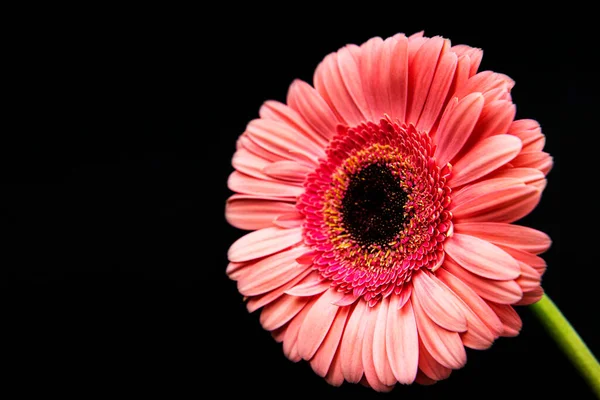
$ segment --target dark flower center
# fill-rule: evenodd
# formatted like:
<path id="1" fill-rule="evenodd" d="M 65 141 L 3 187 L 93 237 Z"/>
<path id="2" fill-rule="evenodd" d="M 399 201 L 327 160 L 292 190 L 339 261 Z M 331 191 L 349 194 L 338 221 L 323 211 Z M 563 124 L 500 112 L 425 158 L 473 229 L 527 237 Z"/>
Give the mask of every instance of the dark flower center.
<path id="1" fill-rule="evenodd" d="M 342 201 L 342 207 L 343 225 L 346 231 L 358 242 L 362 245 L 369 245 L 375 243 L 385 246 L 401 231 L 406 217 L 404 207 L 407 200 L 407 194 L 403 189 L 399 178 L 393 174 L 387 166 L 379 164 L 372 164 L 365 167 L 350 177 L 348 186 Z"/>

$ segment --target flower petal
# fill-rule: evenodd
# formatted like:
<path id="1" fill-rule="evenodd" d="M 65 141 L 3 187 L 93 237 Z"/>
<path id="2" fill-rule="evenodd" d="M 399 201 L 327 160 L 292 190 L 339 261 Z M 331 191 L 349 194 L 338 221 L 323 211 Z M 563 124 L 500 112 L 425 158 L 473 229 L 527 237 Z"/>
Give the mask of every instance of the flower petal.
<path id="1" fill-rule="evenodd" d="M 286 291 L 287 294 L 295 296 L 314 296 L 319 294 L 325 291 L 329 288 L 331 284 L 329 280 L 323 279 L 317 271 L 315 271 L 310 275 L 302 282 Z"/>
<path id="2" fill-rule="evenodd" d="M 283 285 L 264 294 L 257 296 L 253 296 L 248 299 L 246 306 L 247 310 L 251 313 L 266 305 L 271 303 L 283 295 L 287 290 L 295 285 L 308 275 L 311 271 L 309 268 L 295 278 L 291 280 Z"/>
<path id="3" fill-rule="evenodd" d="M 466 362 L 466 353 L 460 337 L 458 333 L 448 331 L 434 323 L 427 315 L 421 305 L 422 299 L 413 290 L 412 302 L 414 306 L 416 321 L 420 339 L 422 340 L 424 346 L 434 359 L 447 368 L 454 369 L 461 368 Z"/>
<path id="4" fill-rule="evenodd" d="M 492 243 L 508 246 L 535 254 L 543 253 L 548 250 L 551 244 L 551 240 L 549 236 L 544 233 L 531 228 L 512 224 L 489 222 L 475 222 L 473 223 L 458 223 L 454 225 L 455 232 L 474 236 Z"/>
<path id="5" fill-rule="evenodd" d="M 476 74 L 481 62 L 483 55 L 483 51 L 479 48 L 475 48 L 465 45 L 456 45 L 451 47 L 451 51 L 455 53 L 458 57 L 465 56 L 469 56 L 470 60 L 469 76 L 472 76 Z"/>
<path id="6" fill-rule="evenodd" d="M 537 270 L 541 277 L 545 271 L 547 266 L 546 261 L 542 258 L 529 252 L 518 249 L 511 247 L 498 244 L 500 247 L 514 258 L 519 261 L 523 262 Z"/>
<path id="7" fill-rule="evenodd" d="M 461 280 L 471 287 L 478 295 L 487 300 L 503 304 L 511 304 L 515 303 L 521 299 L 523 293 L 518 284 L 514 281 L 500 281 L 487 279 L 474 274 L 459 266 L 447 257 L 442 268 L 445 269 L 453 275 Z"/>
<path id="8" fill-rule="evenodd" d="M 460 298 L 478 318 L 482 321 L 492 334 L 494 338 L 499 336 L 503 330 L 501 321 L 494 312 L 482 298 L 468 285 L 460 279 L 450 273 L 446 269 L 442 268 L 437 275 L 453 292 L 457 294 Z M 470 330 L 472 327 L 472 322 L 467 315 L 467 322 Z"/>
<path id="9" fill-rule="evenodd" d="M 263 169 L 272 163 L 272 161 L 265 159 L 260 156 L 255 154 L 244 148 L 237 150 L 232 159 L 232 166 L 238 171 L 255 178 L 272 181 L 273 179 L 264 173 Z"/>
<path id="10" fill-rule="evenodd" d="M 553 159 L 548 153 L 537 151 L 530 152 L 523 152 L 510 163 L 515 167 L 528 168 L 534 168 L 539 170 L 546 175 L 549 173 L 552 168 L 553 164 Z"/>
<path id="11" fill-rule="evenodd" d="M 439 63 L 437 66 L 430 89 L 416 128 L 421 131 L 429 132 L 436 122 L 441 116 L 441 112 L 447 100 L 449 90 L 453 81 L 455 72 L 457 65 L 457 56 L 451 51 L 441 55 Z"/>
<path id="12" fill-rule="evenodd" d="M 396 379 L 391 368 L 387 355 L 388 351 L 386 343 L 387 330 L 391 328 L 388 325 L 388 315 L 390 299 L 388 298 L 381 300 L 377 315 L 373 340 L 373 362 L 377 376 L 382 383 L 387 386 L 391 386 L 396 383 Z"/>
<path id="13" fill-rule="evenodd" d="M 468 95 L 458 102 L 455 107 L 448 107 L 441 120 L 436 135 L 437 144 L 436 157 L 438 161 L 438 165 L 444 165 L 452 160 L 455 155 L 459 153 L 463 146 L 467 141 L 478 119 L 484 104 L 484 100 L 481 93 L 476 92 Z"/>
<path id="14" fill-rule="evenodd" d="M 311 267 L 309 266 L 298 264 L 295 259 L 303 250 L 300 247 L 286 251 L 261 259 L 245 270 L 245 273 L 239 277 L 237 285 L 240 293 L 246 296 L 254 296 L 262 294 L 285 284 L 304 272 Z"/>
<path id="15" fill-rule="evenodd" d="M 426 272 L 417 272 L 413 277 L 413 284 L 415 295 L 419 296 L 420 302 L 422 307 L 430 319 L 440 326 L 448 330 L 456 332 L 463 332 L 467 330 L 467 323 L 464 313 L 464 305 L 456 298 L 455 294 L 434 276 Z"/>
<path id="16" fill-rule="evenodd" d="M 351 126 L 356 125 L 365 120 L 365 116 L 361 112 L 355 103 L 345 83 L 338 66 L 338 57 L 337 53 L 331 53 L 319 64 L 315 72 L 313 80 L 316 89 L 321 96 L 327 103 L 334 112 L 337 115 L 347 124 Z"/>
<path id="17" fill-rule="evenodd" d="M 516 107 L 510 100 L 494 100 L 485 104 L 483 108 L 479 119 L 474 129 L 468 144 L 467 147 L 494 135 L 507 134 L 508 131 L 511 124 L 514 119 L 516 111 Z"/>
<path id="18" fill-rule="evenodd" d="M 461 186 L 476 180 L 494 171 L 509 162 L 517 156 L 521 149 L 521 141 L 516 137 L 509 135 L 496 135 L 485 139 L 481 141 L 455 163 L 453 167 L 453 174 L 448 183 L 453 187 Z"/>
<path id="19" fill-rule="evenodd" d="M 309 165 L 316 165 L 319 158 L 325 156 L 324 149 L 320 146 L 285 123 L 270 120 L 260 119 L 255 119 L 248 124 L 246 132 L 249 138 L 260 147 L 287 160 L 305 162 Z"/>
<path id="20" fill-rule="evenodd" d="M 498 316 L 502 322 L 504 330 L 502 336 L 509 337 L 513 337 L 518 335 L 522 327 L 522 322 L 519 316 L 512 306 L 508 305 L 501 304 L 497 304 L 492 302 L 488 302 L 489 305 L 494 311 Z"/>
<path id="21" fill-rule="evenodd" d="M 277 182 L 254 178 L 236 171 L 235 171 L 229 176 L 228 183 L 228 188 L 233 191 L 244 194 L 251 195 L 258 197 L 278 198 L 283 201 L 295 199 L 304 192 L 304 188 L 293 183 L 279 181 Z"/>
<path id="22" fill-rule="evenodd" d="M 375 336 L 380 334 L 380 332 L 376 332 L 376 327 L 380 309 L 381 307 L 381 302 L 379 302 L 373 307 L 368 307 L 363 317 L 365 326 L 364 335 L 362 345 L 362 360 L 365 378 L 371 387 L 378 391 L 387 391 L 386 384 L 379 379 L 374 362 L 374 346 Z"/>
<path id="23" fill-rule="evenodd" d="M 388 309 L 386 337 L 386 347 L 390 366 L 397 380 L 403 384 L 411 384 L 415 379 L 417 373 L 419 356 L 417 327 L 413 309 L 410 298 L 402 308 L 398 309 L 399 296 L 391 295 L 390 304 Z"/>
<path id="24" fill-rule="evenodd" d="M 493 173 L 488 176 L 489 180 L 494 179 L 507 178 L 519 180 L 521 182 L 529 185 L 537 183 L 545 180 L 545 175 L 540 171 L 536 169 L 532 168 L 505 168 Z"/>
<path id="25" fill-rule="evenodd" d="M 263 328 L 270 331 L 279 328 L 289 321 L 302 310 L 309 300 L 308 299 L 285 295 L 283 295 L 277 300 L 264 307 L 260 316 L 260 322 Z"/>
<path id="26" fill-rule="evenodd" d="M 363 89 L 362 75 L 359 68 L 359 62 L 353 52 L 355 50 L 359 54 L 361 53 L 359 48 L 353 45 L 349 45 L 340 49 L 337 54 L 337 59 L 339 71 L 345 86 L 353 102 L 363 117 L 363 120 L 371 117 L 371 110 L 365 98 L 365 93 Z"/>
<path id="27" fill-rule="evenodd" d="M 346 381 L 353 383 L 358 383 L 361 379 L 364 371 L 362 359 L 362 348 L 363 334 L 365 327 L 364 319 L 363 318 L 366 312 L 366 303 L 363 301 L 358 301 L 353 309 L 349 318 L 344 332 L 340 349 L 341 353 L 342 372 Z"/>
<path id="28" fill-rule="evenodd" d="M 292 246 L 302 241 L 302 228 L 284 229 L 274 227 L 272 228 L 266 228 L 252 232 L 242 237 L 232 244 L 228 252 L 228 260 L 235 262 L 241 262 L 259 258 L 275 253 Z"/>
<path id="29" fill-rule="evenodd" d="M 273 226 L 273 220 L 283 214 L 294 212 L 296 208 L 293 204 L 287 202 L 267 200 L 245 195 L 233 195 L 227 200 L 225 215 L 227 221 L 236 228 L 248 230 L 256 230 Z"/>
<path id="30" fill-rule="evenodd" d="M 321 295 L 307 316 L 300 330 L 298 337 L 298 350 L 301 357 L 306 360 L 310 360 L 318 349 L 325 338 L 331 327 L 337 313 L 339 307 L 332 304 L 338 297 L 335 291 L 331 289 Z"/>
<path id="31" fill-rule="evenodd" d="M 545 137 L 542 132 L 539 124 L 537 121 L 529 119 L 515 120 L 511 125 L 508 132 L 509 133 L 518 137 L 523 143 L 523 151 L 527 152 L 534 151 L 542 151 L 545 145 Z"/>
<path id="32" fill-rule="evenodd" d="M 284 104 L 276 101 L 266 101 L 260 109 L 259 114 L 261 118 L 281 122 L 288 125 L 312 140 L 320 146 L 325 147 L 328 143 L 327 138 L 318 133 L 319 132 L 310 127 L 298 112 Z"/>
<path id="33" fill-rule="evenodd" d="M 537 188 L 521 184 L 510 187 L 503 188 L 496 191 L 489 192 L 478 197 L 458 204 L 452 210 L 456 222 L 499 222 L 510 223 L 516 221 L 530 213 L 540 201 L 540 192 Z"/>
<path id="34" fill-rule="evenodd" d="M 299 332 L 306 317 L 318 299 L 312 299 L 305 306 L 288 325 L 284 338 L 283 345 L 283 349 L 285 356 L 293 362 L 297 362 L 301 360 L 301 358 L 298 353 L 297 341 Z"/>
<path id="35" fill-rule="evenodd" d="M 410 61 L 408 73 L 409 84 L 408 89 L 408 102 L 407 107 L 406 122 L 416 124 L 423 110 L 433 79 L 437 64 L 445 44 L 446 40 L 438 36 L 427 40 L 419 49 Z"/>
<path id="36" fill-rule="evenodd" d="M 445 379 L 449 377 L 451 373 L 452 369 L 445 367 L 435 360 L 431 354 L 427 350 L 421 340 L 419 343 L 419 369 L 428 377 L 436 381 Z"/>
<path id="37" fill-rule="evenodd" d="M 307 174 L 313 171 L 314 169 L 304 164 L 293 161 L 278 161 L 264 166 L 262 169 L 263 173 L 268 176 L 280 180 L 289 181 L 302 183 L 305 179 Z"/>
<path id="38" fill-rule="evenodd" d="M 339 346 L 337 350 L 331 363 L 330 369 L 325 377 L 326 382 L 333 386 L 337 387 L 341 386 L 344 381 L 344 378 L 341 367 L 341 356 Z"/>
<path id="39" fill-rule="evenodd" d="M 287 101 L 290 107 L 298 112 L 311 127 L 323 137 L 328 140 L 332 138 L 336 132 L 336 127 L 339 122 L 338 118 L 334 113 L 326 102 L 313 87 L 301 80 L 295 80 L 290 87 L 288 94 Z"/>
<path id="40" fill-rule="evenodd" d="M 456 233 L 444 242 L 444 247 L 448 255 L 461 266 L 471 272 L 485 278 L 499 280 L 510 280 L 518 278 L 520 274 L 520 268 L 518 262 L 507 253 L 500 248 L 487 241 L 474 236 Z"/>
<path id="41" fill-rule="evenodd" d="M 342 307 L 344 308 L 339 308 L 329 331 L 319 348 L 310 362 L 311 366 L 318 376 L 325 377 L 330 369 L 340 342 L 346 322 L 349 312 L 349 307 Z M 340 366 L 340 376 L 341 374 L 341 364 Z"/>

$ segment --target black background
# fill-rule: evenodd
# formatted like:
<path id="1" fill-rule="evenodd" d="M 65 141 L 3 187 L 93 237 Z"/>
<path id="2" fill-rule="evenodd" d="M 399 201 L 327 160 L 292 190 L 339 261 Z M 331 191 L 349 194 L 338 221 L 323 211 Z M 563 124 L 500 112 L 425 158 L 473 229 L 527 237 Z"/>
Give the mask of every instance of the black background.
<path id="1" fill-rule="evenodd" d="M 227 248 L 243 232 L 226 225 L 224 203 L 230 193 L 225 185 L 236 140 L 266 99 L 284 101 L 288 86 L 296 77 L 311 82 L 314 68 L 325 55 L 348 43 L 362 43 L 371 37 L 425 31 L 428 36 L 438 35 L 485 50 L 482 68 L 505 73 L 518 82 L 512 93 L 519 118 L 539 119 L 547 138 L 546 149 L 556 160 L 541 205 L 521 223 L 548 232 L 555 243 L 544 257 L 549 265 L 543 285 L 597 355 L 600 351 L 597 311 L 596 213 L 594 166 L 596 119 L 595 65 L 588 50 L 593 40 L 569 24 L 569 17 L 552 20 L 514 13 L 492 22 L 488 14 L 443 19 L 419 18 L 397 10 L 359 10 L 321 17 L 319 8 L 305 14 L 280 10 L 165 10 L 161 9 L 107 10 L 51 10 L 62 17 L 48 20 L 41 9 L 38 15 L 44 27 L 34 30 L 35 22 L 20 29 L 27 43 L 13 61 L 18 73 L 11 77 L 18 89 L 10 100 L 19 124 L 5 132 L 5 144 L 1 147 L 4 207 L 2 218 L 7 272 L 4 329 L 8 334 L 9 368 L 22 393 L 38 388 L 51 393 L 118 393 L 204 396 L 215 390 L 215 396 L 280 397 L 307 395 L 316 398 L 371 398 L 379 395 L 361 386 L 345 384 L 339 389 L 330 387 L 303 362 L 292 364 L 258 321 L 258 314 L 248 314 L 234 283 L 225 274 Z M 432 387 L 398 387 L 386 398 L 541 398 L 565 390 L 574 399 L 593 398 L 585 384 L 527 309 L 518 308 L 525 325 L 519 338 L 498 340 L 488 352 L 468 351 L 468 365 Z"/>

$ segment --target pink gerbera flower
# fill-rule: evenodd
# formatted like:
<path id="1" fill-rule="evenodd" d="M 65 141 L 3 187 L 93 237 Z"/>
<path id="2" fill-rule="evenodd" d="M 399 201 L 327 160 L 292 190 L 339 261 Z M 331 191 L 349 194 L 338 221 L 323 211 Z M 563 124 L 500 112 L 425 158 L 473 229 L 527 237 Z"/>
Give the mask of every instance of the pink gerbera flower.
<path id="1" fill-rule="evenodd" d="M 517 336 L 522 324 L 512 305 L 532 304 L 543 296 L 540 280 L 547 264 L 537 255 L 547 250 L 551 242 L 546 234 L 512 223 L 529 214 L 539 202 L 553 158 L 542 151 L 545 140 L 538 123 L 532 120 L 514 120 L 515 108 L 509 92 L 515 83 L 507 76 L 489 71 L 477 72 L 483 51 L 463 45 L 453 46 L 442 37 L 426 38 L 420 33 L 407 38 L 403 33 L 384 40 L 375 37 L 361 46 L 349 45 L 327 56 L 314 73 L 314 87 L 299 80 L 291 85 L 286 104 L 267 101 L 239 139 L 228 187 L 236 193 L 227 201 L 226 216 L 231 225 L 253 231 L 231 245 L 227 273 L 236 282 L 250 312 L 261 309 L 260 322 L 283 346 L 284 353 L 291 361 L 308 360 L 314 371 L 333 385 L 358 381 L 379 391 L 389 391 L 397 382 L 429 384 L 445 378 L 466 363 L 465 348 L 486 349 L 500 336 Z"/>

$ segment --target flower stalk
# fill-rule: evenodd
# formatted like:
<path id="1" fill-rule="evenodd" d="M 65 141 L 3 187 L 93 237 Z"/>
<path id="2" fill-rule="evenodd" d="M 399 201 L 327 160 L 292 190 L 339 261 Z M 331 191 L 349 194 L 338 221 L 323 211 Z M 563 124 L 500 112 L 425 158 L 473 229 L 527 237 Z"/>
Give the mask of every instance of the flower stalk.
<path id="1" fill-rule="evenodd" d="M 530 306 L 534 313 L 540 320 L 550 334 L 571 362 L 587 382 L 594 393 L 600 400 L 600 364 L 576 331 L 551 299 L 545 294 L 541 300 Z"/>

